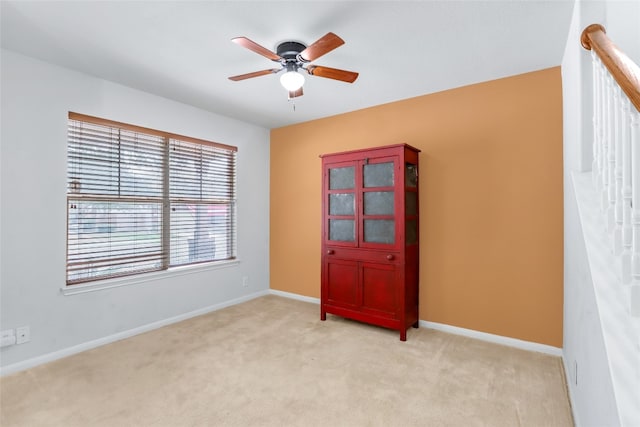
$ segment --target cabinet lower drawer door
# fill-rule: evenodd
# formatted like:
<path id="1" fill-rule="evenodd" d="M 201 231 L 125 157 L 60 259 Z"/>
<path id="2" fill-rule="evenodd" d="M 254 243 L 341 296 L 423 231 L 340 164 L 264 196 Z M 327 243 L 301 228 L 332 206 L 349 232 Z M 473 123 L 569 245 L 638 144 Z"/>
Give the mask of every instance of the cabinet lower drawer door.
<path id="1" fill-rule="evenodd" d="M 363 310 L 371 310 L 391 316 L 396 316 L 397 308 L 396 294 L 398 286 L 397 277 L 397 268 L 393 265 L 362 262 L 362 288 L 363 301 L 362 306 Z"/>
<path id="2" fill-rule="evenodd" d="M 327 301 L 333 304 L 347 306 L 356 306 L 358 303 L 358 263 L 350 260 L 331 260 L 326 263 L 326 275 L 327 281 L 326 285 Z"/>

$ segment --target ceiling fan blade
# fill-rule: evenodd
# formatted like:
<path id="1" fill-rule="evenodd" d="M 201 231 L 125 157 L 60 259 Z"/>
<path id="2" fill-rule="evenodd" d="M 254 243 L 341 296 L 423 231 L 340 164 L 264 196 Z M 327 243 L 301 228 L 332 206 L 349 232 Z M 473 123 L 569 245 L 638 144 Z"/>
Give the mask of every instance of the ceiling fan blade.
<path id="1" fill-rule="evenodd" d="M 289 99 L 301 96 L 303 95 L 303 90 L 301 86 L 298 90 L 294 91 L 289 91 Z"/>
<path id="2" fill-rule="evenodd" d="M 306 68 L 308 74 L 321 77 L 352 83 L 356 80 L 360 73 L 349 71 L 321 66 L 310 65 L 310 66 Z"/>
<path id="3" fill-rule="evenodd" d="M 239 81 L 247 79 L 261 76 L 265 75 L 279 72 L 282 68 L 273 68 L 275 69 L 271 69 L 253 72 L 245 74 L 229 77 L 230 80 L 235 81 Z"/>
<path id="4" fill-rule="evenodd" d="M 309 62 L 313 61 L 340 46 L 346 42 L 334 33 L 330 32 L 309 46 L 298 55 L 305 61 Z"/>
<path id="5" fill-rule="evenodd" d="M 271 60 L 275 61 L 279 61 L 283 59 L 278 55 L 270 50 L 265 48 L 264 47 L 245 37 L 237 37 L 232 39 L 232 43 L 233 42 L 242 46 Z"/>

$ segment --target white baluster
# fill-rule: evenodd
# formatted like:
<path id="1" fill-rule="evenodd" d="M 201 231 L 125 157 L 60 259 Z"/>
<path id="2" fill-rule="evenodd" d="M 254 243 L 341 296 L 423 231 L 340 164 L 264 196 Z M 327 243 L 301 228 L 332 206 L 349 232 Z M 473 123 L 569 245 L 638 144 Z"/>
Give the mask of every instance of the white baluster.
<path id="1" fill-rule="evenodd" d="M 630 311 L 633 316 L 640 316 L 640 145 L 640 113 L 632 107 L 630 117 L 630 139 L 632 154 L 632 206 L 633 211 L 632 218 L 633 227 L 632 250 L 632 273 L 634 282 L 631 286 L 630 299 Z"/>
<path id="2" fill-rule="evenodd" d="M 608 167 L 607 207 L 606 211 L 607 231 L 613 233 L 615 222 L 615 187 L 615 167 L 616 157 L 615 150 L 616 150 L 615 139 L 615 83 L 609 74 L 607 89 L 608 89 L 607 114 L 607 118 L 608 122 L 607 127 L 608 153 L 607 159 Z"/>
<path id="3" fill-rule="evenodd" d="M 605 131 L 606 91 L 605 70 L 603 65 L 599 58 L 597 59 L 598 67 L 599 94 L 598 105 L 598 138 L 600 150 L 598 160 L 599 180 L 597 189 L 601 195 L 605 190 L 606 170 L 606 148 Z M 604 203 L 602 207 L 604 211 Z"/>
<path id="4" fill-rule="evenodd" d="M 609 77 L 606 75 L 603 81 L 604 85 L 603 90 L 603 112 L 602 116 L 603 120 L 602 124 L 603 128 L 602 138 L 603 144 L 602 171 L 602 183 L 603 185 L 601 195 L 601 208 L 606 217 L 608 208 L 608 204 L 609 174 L 609 162 L 610 152 L 609 127 L 610 85 Z"/>
<path id="5" fill-rule="evenodd" d="M 614 175 L 615 179 L 614 192 L 614 214 L 613 237 L 613 251 L 616 256 L 622 254 L 622 224 L 623 220 L 622 179 L 622 171 L 623 159 L 621 134 L 622 98 L 621 90 L 618 84 L 614 82 L 614 96 L 613 113 L 614 117 L 613 142 L 615 154 L 615 158 Z"/>
<path id="6" fill-rule="evenodd" d="M 631 271 L 631 256 L 632 234 L 631 216 L 632 214 L 632 206 L 631 202 L 632 198 L 631 154 L 630 125 L 630 102 L 626 96 L 622 97 L 621 126 L 621 133 L 620 137 L 622 149 L 622 157 L 623 161 L 622 170 L 622 195 L 623 201 L 622 216 L 623 220 L 622 227 L 622 242 L 623 246 L 622 259 L 622 281 L 625 285 L 631 283 L 632 276 Z"/>
<path id="7" fill-rule="evenodd" d="M 599 90 L 599 84 L 600 80 L 599 73 L 599 68 L 596 55 L 594 50 L 591 50 L 592 64 L 593 92 L 593 146 L 592 177 L 596 189 L 598 189 L 600 177 L 599 172 L 600 141 L 599 134 L 599 118 L 598 111 L 600 99 Z"/>

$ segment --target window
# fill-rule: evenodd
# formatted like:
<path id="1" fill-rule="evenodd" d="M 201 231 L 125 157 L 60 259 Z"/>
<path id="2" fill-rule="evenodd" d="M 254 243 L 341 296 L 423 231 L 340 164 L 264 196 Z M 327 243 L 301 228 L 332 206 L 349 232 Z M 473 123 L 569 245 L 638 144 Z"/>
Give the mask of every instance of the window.
<path id="1" fill-rule="evenodd" d="M 234 259 L 236 255 L 235 238 L 235 166 L 237 149 L 234 147 L 77 114 L 69 113 L 68 131 L 67 214 L 67 285 L 115 277 L 167 269 L 173 266 Z"/>

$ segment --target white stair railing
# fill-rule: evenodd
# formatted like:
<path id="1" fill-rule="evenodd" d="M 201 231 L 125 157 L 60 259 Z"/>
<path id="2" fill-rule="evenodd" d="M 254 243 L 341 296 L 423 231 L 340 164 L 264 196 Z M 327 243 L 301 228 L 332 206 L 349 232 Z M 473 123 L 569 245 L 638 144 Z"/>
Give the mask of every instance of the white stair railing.
<path id="1" fill-rule="evenodd" d="M 598 24 L 592 24 L 583 31 L 581 40 L 584 47 L 591 51 L 593 78 L 593 132 L 594 138 L 592 171 L 594 183 L 603 213 L 606 226 L 606 232 L 610 234 L 612 251 L 620 260 L 620 269 L 621 285 L 630 286 L 629 300 L 629 309 L 632 316 L 640 317 L 640 68 L 615 46 L 607 36 L 603 27 Z"/>

